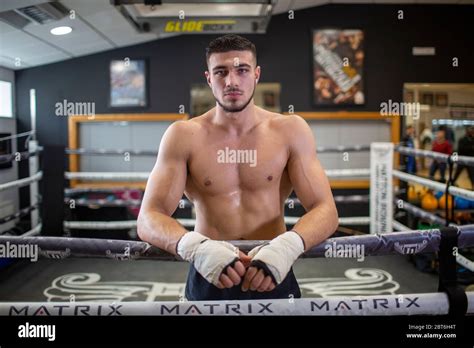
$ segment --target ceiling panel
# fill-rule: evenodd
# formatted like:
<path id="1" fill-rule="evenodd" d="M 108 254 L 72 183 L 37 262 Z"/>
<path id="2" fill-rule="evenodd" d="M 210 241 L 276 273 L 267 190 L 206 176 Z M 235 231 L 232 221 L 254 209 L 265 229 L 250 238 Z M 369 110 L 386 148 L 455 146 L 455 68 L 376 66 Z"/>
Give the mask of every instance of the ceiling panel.
<path id="1" fill-rule="evenodd" d="M 41 39 L 50 43 L 50 44 L 74 55 L 80 55 L 81 53 L 79 46 L 86 47 L 88 43 L 92 46 L 105 46 L 112 49 L 114 47 L 110 44 L 101 36 L 79 18 L 71 19 L 69 17 L 52 23 L 41 25 L 29 25 L 24 28 L 25 31 Z M 51 35 L 50 30 L 57 26 L 70 26 L 73 30 L 70 34 L 62 36 Z"/>
<path id="2" fill-rule="evenodd" d="M 6 33 L 2 32 L 0 35 L 0 49 L 2 50 L 2 54 L 8 53 L 9 56 L 11 53 L 15 48 L 25 46 L 33 45 L 38 41 L 35 38 L 20 30 L 14 29 L 14 30 Z M 12 28 L 8 25 L 2 23 L 0 30 L 4 30 L 2 28 L 6 26 Z"/>
<path id="3" fill-rule="evenodd" d="M 91 15 L 103 12 L 107 13 L 111 11 L 111 10 L 116 11 L 114 7 L 110 4 L 110 0 L 60 0 L 61 3 L 68 8 L 73 10 L 81 16 L 85 17 Z"/>
<path id="4" fill-rule="evenodd" d="M 14 70 L 19 68 L 14 65 L 14 61 L 12 58 L 4 56 L 1 55 L 1 51 L 0 54 L 0 66 L 3 67 Z M 24 68 L 30 67 L 29 66 L 29 65 L 25 65 Z"/>
<path id="5" fill-rule="evenodd" d="M 71 58 L 65 54 L 61 52 L 55 52 L 53 53 L 42 55 L 35 55 L 34 62 L 39 65 L 43 64 L 47 64 L 64 60 Z"/>
<path id="6" fill-rule="evenodd" d="M 66 7 L 75 11 L 76 19 L 66 18 L 52 24 L 41 25 L 30 24 L 22 30 L 14 28 L 0 21 L 0 65 L 15 69 L 21 69 L 26 67 L 49 63 L 84 55 L 155 40 L 159 37 L 154 33 L 143 34 L 137 32 L 133 26 L 110 4 L 110 0 L 61 0 L 60 2 Z M 273 14 L 284 13 L 291 9 L 296 10 L 332 3 L 343 4 L 360 4 L 367 3 L 390 4 L 419 3 L 474 4 L 474 0 L 278 0 L 273 10 Z M 48 0 L 0 0 L 0 11 L 46 2 Z M 67 25 L 73 27 L 73 32 L 65 36 L 54 36 L 50 34 L 50 28 L 58 25 Z M 23 67 L 14 67 L 14 57 L 19 57 L 23 59 Z M 164 37 L 177 35 L 173 33 L 159 36 Z"/>
<path id="7" fill-rule="evenodd" d="M 1 21 L 0 22 L 0 39 L 1 37 L 12 32 L 18 31 L 19 30 Z"/>
<path id="8" fill-rule="evenodd" d="M 150 33 L 151 34 L 138 33 L 135 28 L 130 25 L 119 12 L 113 9 L 105 16 L 100 13 L 92 14 L 84 17 L 84 20 L 94 27 L 118 46 L 127 45 L 131 43 L 133 44 L 134 39 L 137 43 L 145 41 L 154 40 L 157 38 L 156 34 Z"/>

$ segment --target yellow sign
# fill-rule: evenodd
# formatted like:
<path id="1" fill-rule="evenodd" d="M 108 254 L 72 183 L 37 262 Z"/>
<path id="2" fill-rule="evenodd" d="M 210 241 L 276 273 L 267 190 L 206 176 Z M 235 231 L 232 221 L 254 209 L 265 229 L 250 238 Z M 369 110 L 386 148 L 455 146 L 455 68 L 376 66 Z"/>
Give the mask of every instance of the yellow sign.
<path id="1" fill-rule="evenodd" d="M 197 20 L 199 21 L 192 20 L 187 21 L 167 21 L 165 28 L 165 32 L 199 32 L 212 31 L 231 30 L 232 26 L 236 24 L 236 20 Z"/>

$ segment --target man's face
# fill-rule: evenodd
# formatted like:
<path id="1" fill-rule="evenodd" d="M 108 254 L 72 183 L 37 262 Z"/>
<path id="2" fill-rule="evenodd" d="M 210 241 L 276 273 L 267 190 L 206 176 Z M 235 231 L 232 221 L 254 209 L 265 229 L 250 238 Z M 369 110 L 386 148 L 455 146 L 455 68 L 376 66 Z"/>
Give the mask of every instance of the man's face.
<path id="1" fill-rule="evenodd" d="M 251 51 L 230 51 L 222 53 L 213 53 L 209 58 L 208 69 L 205 73 L 208 83 L 218 104 L 227 112 L 237 113 L 245 109 L 252 99 L 254 94 L 255 88 L 259 78 L 260 72 L 260 67 L 256 67 L 255 59 Z"/>

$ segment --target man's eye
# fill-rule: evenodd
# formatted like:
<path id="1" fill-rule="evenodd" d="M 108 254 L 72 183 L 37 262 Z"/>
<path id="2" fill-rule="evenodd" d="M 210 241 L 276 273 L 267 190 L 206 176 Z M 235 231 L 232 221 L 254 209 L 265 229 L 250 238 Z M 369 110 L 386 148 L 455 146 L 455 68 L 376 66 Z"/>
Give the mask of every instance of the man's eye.
<path id="1" fill-rule="evenodd" d="M 215 75 L 223 75 L 223 71 L 217 71 L 216 70 Z"/>
<path id="2" fill-rule="evenodd" d="M 241 73 L 243 73 L 246 72 L 244 73 L 248 72 L 248 69 L 239 69 L 240 74 Z"/>

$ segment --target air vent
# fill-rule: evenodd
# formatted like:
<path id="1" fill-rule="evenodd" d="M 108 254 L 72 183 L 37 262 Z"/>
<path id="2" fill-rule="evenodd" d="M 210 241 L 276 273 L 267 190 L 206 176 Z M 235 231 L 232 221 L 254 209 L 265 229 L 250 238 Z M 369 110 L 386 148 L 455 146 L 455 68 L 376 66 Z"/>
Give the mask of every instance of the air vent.
<path id="1" fill-rule="evenodd" d="M 21 8 L 14 10 L 16 12 L 25 17 L 31 21 L 41 24 L 49 23 L 64 18 L 68 14 L 68 10 L 64 6 L 59 3 L 53 2 L 49 2 L 47 3 L 41 4 L 34 6 L 30 6 Z"/>
<path id="2" fill-rule="evenodd" d="M 47 2 L 39 5 L 20 8 L 12 10 L 6 11 L 0 13 L 0 20 L 16 28 L 21 29 L 31 23 L 43 24 L 53 22 L 61 19 L 68 15 L 69 10 L 61 4 L 56 2 Z"/>

